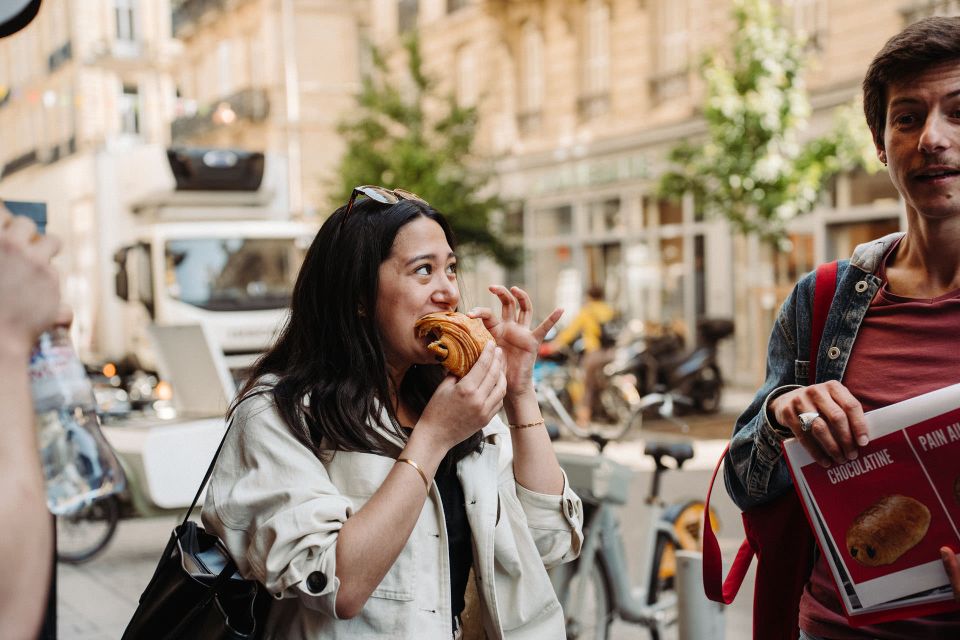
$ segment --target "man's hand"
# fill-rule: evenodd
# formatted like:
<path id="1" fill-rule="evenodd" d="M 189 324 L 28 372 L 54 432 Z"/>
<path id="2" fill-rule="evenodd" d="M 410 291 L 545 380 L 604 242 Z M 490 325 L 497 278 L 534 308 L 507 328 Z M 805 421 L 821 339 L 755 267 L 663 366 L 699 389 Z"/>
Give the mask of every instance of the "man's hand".
<path id="1" fill-rule="evenodd" d="M 26 217 L 13 215 L 0 205 L 0 339 L 8 346 L 21 350 L 28 350 L 40 333 L 66 318 L 60 307 L 59 279 L 50 261 L 60 248 L 60 241 L 54 236 L 40 236 L 34 223 Z"/>
<path id="2" fill-rule="evenodd" d="M 775 398 L 768 403 L 768 410 L 779 425 L 788 428 L 817 462 L 825 467 L 835 463 L 839 464 L 858 457 L 858 447 L 868 444 L 867 427 L 861 405 L 839 381 L 830 381 L 796 389 Z M 806 427 L 801 419 L 801 414 L 818 414 L 814 420 L 807 420 Z"/>

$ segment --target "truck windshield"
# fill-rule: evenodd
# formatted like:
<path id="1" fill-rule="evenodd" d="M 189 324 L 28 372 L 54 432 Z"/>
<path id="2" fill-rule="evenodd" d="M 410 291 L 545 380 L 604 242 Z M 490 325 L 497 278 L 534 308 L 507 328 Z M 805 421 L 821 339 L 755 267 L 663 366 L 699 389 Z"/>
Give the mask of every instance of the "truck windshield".
<path id="1" fill-rule="evenodd" d="M 172 298 L 197 307 L 213 311 L 263 310 L 285 308 L 290 304 L 293 287 L 310 238 L 239 238 L 198 238 L 171 240 L 166 242 L 165 251 L 166 269 L 165 273 L 167 294 Z"/>

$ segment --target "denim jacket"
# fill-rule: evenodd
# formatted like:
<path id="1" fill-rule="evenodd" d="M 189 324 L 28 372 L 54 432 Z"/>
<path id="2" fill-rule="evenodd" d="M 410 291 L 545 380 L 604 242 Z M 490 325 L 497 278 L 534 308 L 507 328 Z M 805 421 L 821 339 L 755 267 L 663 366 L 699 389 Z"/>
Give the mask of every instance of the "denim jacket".
<path id="1" fill-rule="evenodd" d="M 791 488 L 792 482 L 782 454 L 781 441 L 768 421 L 766 407 L 771 398 L 808 383 L 812 315 L 816 273 L 812 272 L 799 281 L 780 309 L 768 346 L 766 379 L 749 406 L 737 420 L 729 449 L 724 461 L 724 474 L 727 490 L 734 502 L 744 510 L 771 500 Z M 882 281 L 875 275 L 886 252 L 904 233 L 898 232 L 858 246 L 850 260 L 839 261 L 836 292 L 825 323 L 818 353 L 815 381 L 841 380 L 862 321 Z"/>

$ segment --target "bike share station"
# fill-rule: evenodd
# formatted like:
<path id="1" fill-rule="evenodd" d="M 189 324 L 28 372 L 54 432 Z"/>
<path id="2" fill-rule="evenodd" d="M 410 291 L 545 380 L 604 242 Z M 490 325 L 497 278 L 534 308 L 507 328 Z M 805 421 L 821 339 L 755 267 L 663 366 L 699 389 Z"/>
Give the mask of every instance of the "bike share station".
<path id="1" fill-rule="evenodd" d="M 629 574 L 628 554 L 625 548 L 618 511 L 626 505 L 633 470 L 603 454 L 608 441 L 598 434 L 590 438 L 599 451 L 593 455 L 560 451 L 557 455 L 571 485 L 582 499 L 584 506 L 584 540 L 579 559 L 552 569 L 551 578 L 565 613 L 568 639 L 606 640 L 609 636 L 611 623 L 616 619 L 644 627 L 652 640 L 675 638 L 682 640 L 723 640 L 725 632 L 724 607 L 707 599 L 703 592 L 702 571 L 702 553 L 698 550 L 704 511 L 703 502 L 697 499 L 668 504 L 659 496 L 663 472 L 680 468 L 695 455 L 690 443 L 646 443 L 643 453 L 652 459 L 654 468 L 649 491 L 644 500 L 647 507 L 647 533 L 641 556 L 641 584 L 635 584 Z M 711 510 L 711 519 L 716 526 L 716 517 Z"/>
<path id="2" fill-rule="evenodd" d="M 703 498 L 667 501 L 660 495 L 664 472 L 689 468 L 695 449 L 685 436 L 667 441 L 628 442 L 623 445 L 642 444 L 643 450 L 630 449 L 629 467 L 613 459 L 605 450 L 609 443 L 618 443 L 629 433 L 641 433 L 645 413 L 667 422 L 680 434 L 688 434 L 689 426 L 678 416 L 683 412 L 718 413 L 723 382 L 716 356 L 718 342 L 734 333 L 732 321 L 706 318 L 698 327 L 698 345 L 687 351 L 674 334 L 634 337 L 615 347 L 612 361 L 603 369 L 606 379 L 598 392 L 601 421 L 582 426 L 573 421 L 571 384 L 581 383 L 575 358 L 564 352 L 552 352 L 538 360 L 534 372 L 538 400 L 553 438 L 568 435 L 568 441 L 555 448 L 570 483 L 584 502 L 584 542 L 578 560 L 551 570 L 551 578 L 565 613 L 567 638 L 608 640 L 613 621 L 643 626 L 651 639 L 710 640 L 725 637 L 725 607 L 707 600 L 703 590 L 701 541 L 704 512 Z M 633 466 L 652 469 L 649 488 L 638 511 L 636 499 L 627 512 Z M 620 513 L 644 524 L 642 542 L 628 544 Z M 701 457 L 709 458 L 711 468 L 719 453 L 699 444 Z M 630 557 L 639 558 L 638 580 L 630 576 Z M 711 508 L 710 520 L 716 531 L 718 519 Z"/>

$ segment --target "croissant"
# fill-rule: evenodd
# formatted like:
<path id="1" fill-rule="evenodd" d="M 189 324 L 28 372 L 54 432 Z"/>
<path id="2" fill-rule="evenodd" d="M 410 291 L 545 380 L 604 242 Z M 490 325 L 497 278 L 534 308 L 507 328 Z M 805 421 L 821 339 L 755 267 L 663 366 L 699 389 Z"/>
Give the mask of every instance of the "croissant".
<path id="1" fill-rule="evenodd" d="M 458 377 L 463 377 L 473 366 L 486 343 L 494 339 L 479 318 L 471 318 L 459 312 L 439 312 L 428 314 L 418 319 L 415 326 L 419 338 L 429 337 L 433 341 L 426 347 L 436 356 L 439 363 L 445 368 Z"/>

